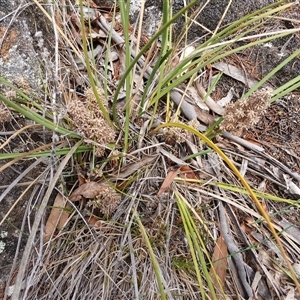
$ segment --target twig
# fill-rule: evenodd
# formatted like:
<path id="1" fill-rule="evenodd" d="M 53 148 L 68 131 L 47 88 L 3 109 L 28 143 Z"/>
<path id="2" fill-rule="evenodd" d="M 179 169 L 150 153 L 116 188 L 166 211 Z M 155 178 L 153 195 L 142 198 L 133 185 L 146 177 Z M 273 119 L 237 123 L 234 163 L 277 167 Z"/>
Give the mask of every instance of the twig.
<path id="1" fill-rule="evenodd" d="M 223 114 L 224 116 L 225 109 L 219 105 L 209 96 L 208 96 L 205 102 L 206 105 L 214 112 L 222 116 Z M 197 91 L 199 95 L 202 99 L 206 96 L 206 92 L 204 88 L 203 88 L 198 80 L 195 82 L 195 86 Z"/>
<path id="2" fill-rule="evenodd" d="M 220 229 L 229 252 L 231 254 L 238 272 L 239 278 L 244 288 L 248 298 L 252 299 L 253 295 L 251 287 L 247 281 L 247 277 L 244 266 L 244 262 L 241 254 L 239 249 L 234 242 L 230 232 L 230 230 L 225 213 L 225 210 L 222 202 L 219 202 L 218 208 L 219 214 L 220 225 Z"/>
<path id="3" fill-rule="evenodd" d="M 188 120 L 193 120 L 197 119 L 197 116 L 194 107 L 191 105 L 186 101 L 182 100 L 183 98 L 184 100 L 184 96 L 179 93 L 178 91 L 172 90 L 170 94 L 172 99 L 178 107 L 179 105 L 181 109 L 181 110 Z"/>
<path id="4" fill-rule="evenodd" d="M 282 169 L 285 172 L 295 179 L 299 182 L 300 182 L 300 175 L 298 173 L 294 172 L 293 172 L 286 166 L 274 158 L 264 152 L 259 152 L 254 149 L 254 151 L 265 158 L 271 163 Z"/>
<path id="5" fill-rule="evenodd" d="M 125 43 L 124 39 L 114 30 L 105 18 L 105 17 L 100 14 L 100 21 L 101 22 L 97 21 L 97 25 L 104 30 L 107 34 L 111 34 L 112 40 L 120 46 L 123 46 Z M 153 69 L 149 66 L 146 67 L 146 72 L 148 76 L 152 73 Z M 145 60 L 146 59 L 140 58 L 138 61 L 138 63 L 142 66 L 144 66 Z M 131 47 L 130 52 L 132 57 L 136 57 L 136 53 Z"/>
<path id="6" fill-rule="evenodd" d="M 223 132 L 222 135 L 223 137 L 228 139 L 234 142 L 239 144 L 248 149 L 258 152 L 264 152 L 264 148 L 263 148 L 245 140 L 239 137 L 235 136 L 228 132 Z"/>

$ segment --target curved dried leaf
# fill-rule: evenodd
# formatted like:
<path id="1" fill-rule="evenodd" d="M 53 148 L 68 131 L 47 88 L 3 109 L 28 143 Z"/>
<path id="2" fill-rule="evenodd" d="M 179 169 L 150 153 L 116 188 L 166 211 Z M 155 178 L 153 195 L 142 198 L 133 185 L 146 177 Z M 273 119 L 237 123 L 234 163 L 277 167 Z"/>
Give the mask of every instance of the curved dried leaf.
<path id="1" fill-rule="evenodd" d="M 212 258 L 212 263 L 213 261 L 212 267 L 210 271 L 210 275 L 215 287 L 219 290 L 220 294 L 223 288 L 225 283 L 225 279 L 226 273 L 228 267 L 227 256 L 228 255 L 227 250 L 227 246 L 222 236 L 222 234 L 218 239 L 216 244 Z M 223 296 L 219 295 L 219 298 Z M 218 299 L 222 299 L 224 298 L 220 298 Z"/>
<path id="2" fill-rule="evenodd" d="M 180 169 L 179 167 L 178 169 L 170 171 L 167 175 L 162 185 L 157 194 L 158 198 L 166 189 L 168 189 L 171 184 L 178 173 L 179 173 Z"/>
<path id="3" fill-rule="evenodd" d="M 180 174 L 182 178 L 191 179 L 195 179 L 197 178 L 193 170 L 188 166 L 181 166 L 180 169 L 181 173 Z"/>
<path id="4" fill-rule="evenodd" d="M 211 110 L 220 115 L 224 115 L 225 109 L 218 104 L 209 96 L 208 96 L 205 102 L 205 103 Z M 198 92 L 200 97 L 204 98 L 206 96 L 206 92 L 203 86 L 197 81 L 196 82 L 196 88 Z"/>
<path id="5" fill-rule="evenodd" d="M 111 176 L 113 177 L 111 178 L 115 178 L 119 180 L 121 179 L 125 179 L 127 178 L 135 172 L 145 166 L 153 162 L 157 157 L 156 155 L 152 156 L 144 156 L 142 159 L 135 162 L 127 165 L 122 168 L 119 174 Z"/>
<path id="6" fill-rule="evenodd" d="M 102 183 L 92 182 L 87 182 L 79 187 L 72 193 L 70 197 L 69 196 L 70 201 L 78 201 L 82 199 L 82 197 L 90 199 L 95 198 L 103 189 L 103 185 Z"/>
<path id="7" fill-rule="evenodd" d="M 257 84 L 259 82 L 256 80 L 248 74 L 246 74 L 244 70 L 241 70 L 234 66 L 226 63 L 220 62 L 212 64 L 213 68 L 217 69 L 223 72 L 228 76 L 237 80 L 243 83 L 250 88 L 251 88 Z"/>
<path id="8" fill-rule="evenodd" d="M 44 237 L 43 239 L 44 243 L 50 240 L 51 236 L 52 236 L 56 229 L 61 229 L 65 226 L 67 221 L 69 217 L 69 213 L 65 210 L 70 207 L 65 198 L 59 193 L 56 197 L 54 202 L 53 207 L 46 223 Z"/>

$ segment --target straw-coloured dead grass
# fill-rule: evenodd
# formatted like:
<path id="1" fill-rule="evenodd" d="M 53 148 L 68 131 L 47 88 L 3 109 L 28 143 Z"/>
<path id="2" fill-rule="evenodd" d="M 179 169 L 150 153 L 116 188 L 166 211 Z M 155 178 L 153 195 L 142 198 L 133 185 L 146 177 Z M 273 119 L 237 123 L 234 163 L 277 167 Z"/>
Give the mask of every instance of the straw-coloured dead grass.
<path id="1" fill-rule="evenodd" d="M 262 144 L 254 145 L 247 140 L 233 136 L 231 141 L 221 130 L 243 137 L 248 129 L 255 131 L 257 122 L 268 114 L 271 95 L 266 89 L 259 90 L 246 99 L 241 98 L 224 109 L 210 96 L 208 103 L 200 99 L 202 105 L 196 105 L 196 94 L 185 99 L 184 82 L 177 89 L 179 109 L 169 104 L 168 93 L 153 110 L 151 92 L 159 75 L 152 78 L 153 83 L 143 105 L 139 103 L 152 70 L 150 59 L 158 49 L 150 49 L 149 57 L 141 56 L 132 79 L 132 85 L 111 101 L 124 69 L 126 57 L 121 22 L 110 23 L 115 17 L 110 7 L 101 9 L 92 1 L 82 8 L 85 22 L 81 25 L 80 8 L 72 1 L 67 1 L 63 11 L 59 2 L 55 3 L 57 24 L 51 24 L 64 32 L 57 43 L 62 51 L 56 54 L 73 66 L 70 73 L 63 64 L 55 67 L 62 72 L 57 78 L 65 78 L 59 84 L 64 103 L 47 103 L 53 110 L 46 117 L 57 116 L 60 108 L 67 107 L 67 114 L 61 123 L 80 134 L 82 138 L 74 147 L 74 140 L 68 137 L 61 146 L 72 145 L 63 159 L 54 155 L 61 147 L 54 135 L 52 141 L 51 164 L 45 159 L 49 176 L 45 198 L 41 197 L 38 189 L 33 192 L 25 221 L 36 220 L 36 210 L 40 219 L 51 221 L 51 230 L 46 240 L 44 227 L 40 226 L 40 236 L 30 235 L 32 243 L 27 245 L 28 260 L 23 264 L 15 264 L 21 284 L 17 285 L 13 275 L 8 281 L 6 290 L 7 298 L 34 299 L 175 299 L 260 299 L 287 299 L 291 291 L 297 300 L 296 282 L 290 278 L 287 260 L 297 267 L 297 259 L 300 255 L 299 228 L 288 217 L 288 213 L 299 207 L 299 203 L 286 198 L 288 190 L 296 191 L 300 176 L 297 169 L 292 171 L 265 152 Z M 254 201 L 257 197 L 286 248 L 286 254 L 280 252 L 271 235 L 271 231 Z M 93 78 L 89 78 L 84 59 L 78 59 L 76 51 L 84 57 L 83 49 L 84 33 L 88 44 L 86 56 L 91 60 Z M 55 190 L 56 185 L 64 207 L 53 207 L 48 200 Z M 106 90 L 98 88 L 99 104 L 91 87 L 94 82 L 106 83 Z M 240 173 L 250 186 L 255 197 L 240 183 Z M 204 86 L 214 80 L 209 72 L 201 79 Z M 136 39 L 132 38 L 132 47 L 128 56 L 135 57 Z M 55 209 L 56 213 L 53 221 L 46 217 Z M 109 118 L 105 117 L 99 106 L 105 107 Z M 108 122 L 110 117 L 115 123 L 115 129 Z M 138 114 L 141 107 L 147 107 L 143 114 Z M 76 151 L 82 142 L 86 148 Z M 47 208 L 40 213 L 41 202 Z M 207 138 L 215 138 L 216 145 Z M 225 120 L 219 126 L 222 114 Z M 49 90 L 56 90 L 56 86 L 50 86 Z M 128 90 L 133 94 L 124 96 Z M 204 126 L 203 135 L 198 134 Z M 168 125 L 164 120 L 173 120 Z M 237 168 L 237 173 L 229 162 Z M 180 69 L 178 75 L 184 74 Z"/>

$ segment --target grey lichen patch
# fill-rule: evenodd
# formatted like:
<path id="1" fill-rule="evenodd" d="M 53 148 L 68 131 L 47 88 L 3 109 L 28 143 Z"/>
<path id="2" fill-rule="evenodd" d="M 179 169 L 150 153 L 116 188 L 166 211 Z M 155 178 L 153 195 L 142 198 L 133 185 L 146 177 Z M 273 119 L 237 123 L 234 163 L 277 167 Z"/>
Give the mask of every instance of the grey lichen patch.
<path id="1" fill-rule="evenodd" d="M 162 11 L 158 8 L 155 6 L 150 6 L 152 7 L 147 7 L 145 10 L 143 26 L 143 29 L 144 33 L 151 37 L 155 34 L 158 29 L 160 25 L 160 21 L 162 16 Z M 156 16 L 154 19 L 153 16 Z"/>
<path id="2" fill-rule="evenodd" d="M 0 253 L 1 253 L 5 250 L 5 246 L 6 244 L 2 241 L 0 239 Z"/>
<path id="3" fill-rule="evenodd" d="M 0 56 L 0 76 L 14 84 L 23 91 L 27 93 L 39 91 L 41 87 L 41 76 L 39 68 L 39 64 L 38 55 L 33 46 L 33 42 L 26 20 L 19 20 L 14 23 L 13 27 L 8 27 L 7 32 L 4 25 L 1 31 L 3 34 L 2 38 L 4 37 L 2 44 L 2 49 L 10 49 L 5 54 Z M 20 85 L 20 82 L 24 83 L 24 86 Z M 12 38 L 17 36 L 17 38 Z"/>
<path id="4" fill-rule="evenodd" d="M 6 243 L 4 241 L 0 240 L 0 253 L 4 252 Z M 2 239 L 7 237 L 8 233 L 7 231 L 1 231 L 0 234 L 0 238 L 2 238 Z"/>
<path id="5" fill-rule="evenodd" d="M 8 232 L 6 231 L 1 231 L 0 234 L 1 239 L 2 238 L 6 238 L 8 236 Z"/>
<path id="6" fill-rule="evenodd" d="M 13 5 L 12 1 L 6 0 L 0 0 L 0 16 L 3 12 L 3 16 L 4 15 L 12 11 Z"/>

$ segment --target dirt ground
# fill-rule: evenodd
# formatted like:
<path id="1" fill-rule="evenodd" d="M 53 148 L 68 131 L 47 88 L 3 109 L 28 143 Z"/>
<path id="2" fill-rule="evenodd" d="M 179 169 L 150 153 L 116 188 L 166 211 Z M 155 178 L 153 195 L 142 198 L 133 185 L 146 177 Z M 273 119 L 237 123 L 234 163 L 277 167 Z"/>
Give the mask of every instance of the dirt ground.
<path id="1" fill-rule="evenodd" d="M 6 34 L 0 51 L 1 55 L 0 76 L 24 86 L 38 94 L 41 88 L 41 79 L 40 68 L 42 61 L 40 53 L 41 49 L 38 44 L 39 40 L 35 37 L 37 32 L 43 31 L 44 47 L 51 53 L 52 32 L 43 16 L 34 5 L 24 7 L 23 11 L 12 25 L 4 16 L 13 12 L 19 1 L 12 1 L 0 0 L 0 37 Z M 274 104 L 268 109 L 267 113 L 256 127 L 247 133 L 247 138 L 256 141 L 265 148 L 267 152 L 296 172 L 300 174 L 300 149 L 299 145 L 300 129 L 300 95 L 297 91 Z M 34 198 L 39 196 L 36 191 L 29 190 L 20 200 L 16 207 L 10 214 L 6 222 L 0 226 L 0 284 L 4 282 L 11 269 L 14 258 L 18 260 L 22 253 L 30 226 L 31 219 L 22 219 L 28 209 L 34 210 L 35 202 Z M 250 75 L 259 80 L 294 51 L 300 47 L 300 37 L 298 33 L 281 39 L 268 46 L 263 45 L 236 55 L 230 59 L 234 62 L 236 66 L 246 67 Z M 221 17 L 228 1 L 212 1 L 198 18 L 205 27 L 213 30 Z M 236 0 L 232 4 L 228 14 L 224 21 L 224 25 L 239 18 L 244 14 L 255 10 L 274 1 L 247 1 L 246 12 L 244 1 Z M 26 187 L 26 182 L 32 181 L 36 172 L 42 171 L 37 168 L 28 173 L 23 180 L 24 184 L 15 186 L 4 198 L 0 203 L 0 221 L 9 209 L 20 196 Z M 271 79 L 270 84 L 275 88 L 300 74 L 300 58 L 298 57 L 281 70 Z M 10 167 L 0 174 L 1 192 L 34 162 L 27 160 Z M 21 136 L 21 138 L 15 139 L 2 151 L 29 151 L 32 147 L 31 143 L 40 143 L 39 139 L 34 138 L 36 133 L 32 131 L 32 136 Z M 243 91 L 241 84 L 224 75 L 220 84 L 221 88 L 216 90 L 214 96 L 218 98 L 224 97 L 232 86 L 235 90 L 237 99 Z M 16 118 L 9 124 L 3 124 L 0 130 L 0 144 L 10 137 L 9 133 L 25 125 L 24 120 Z M 296 24 L 289 20 L 279 20 L 265 25 L 267 30 L 294 28 Z M 207 32 L 199 30 L 199 26 L 191 26 L 189 40 L 199 39 L 199 44 L 204 39 Z M 282 16 L 286 18 L 300 20 L 300 8 L 297 10 L 284 12 Z M 161 9 L 160 1 L 148 1 L 146 6 Z M 174 6 L 175 11 L 182 7 L 181 1 L 175 1 Z M 175 26 L 175 30 L 182 25 L 182 20 Z M 299 225 L 299 219 L 289 216 Z M 0 161 L 1 168 L 8 161 Z M 281 195 L 287 195 L 283 190 Z M 297 195 L 293 195 L 297 200 Z"/>

